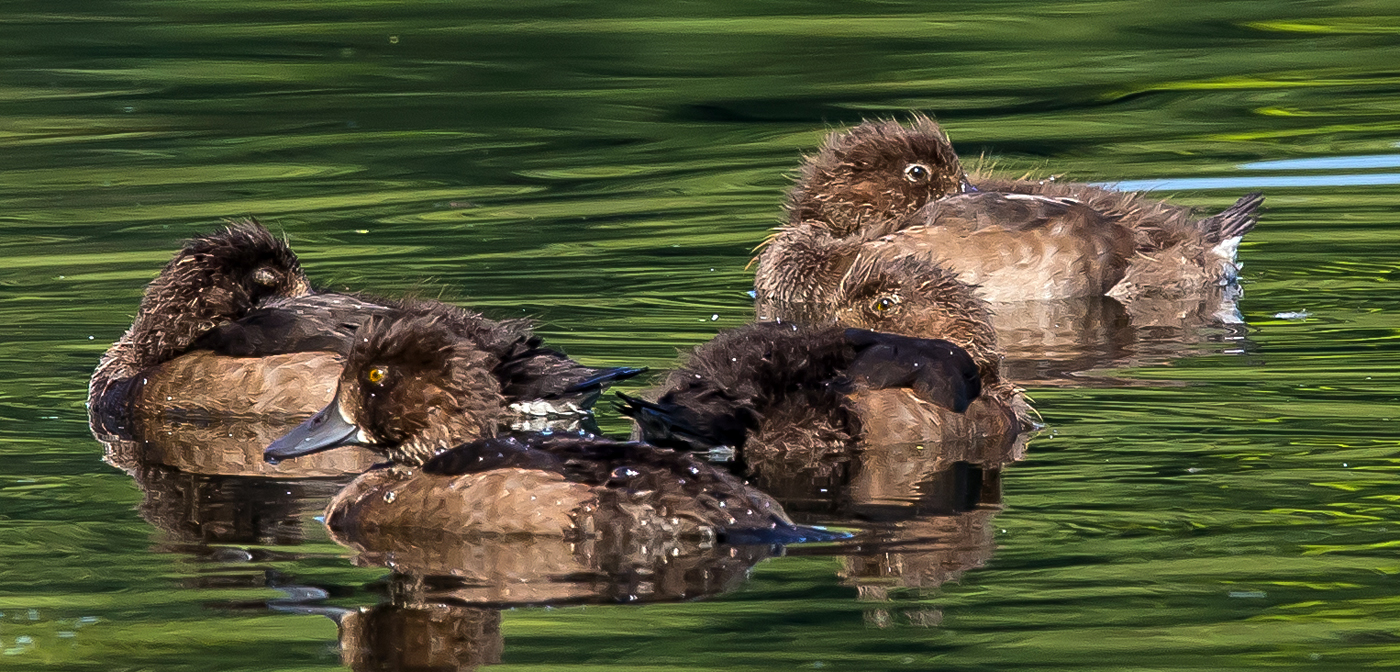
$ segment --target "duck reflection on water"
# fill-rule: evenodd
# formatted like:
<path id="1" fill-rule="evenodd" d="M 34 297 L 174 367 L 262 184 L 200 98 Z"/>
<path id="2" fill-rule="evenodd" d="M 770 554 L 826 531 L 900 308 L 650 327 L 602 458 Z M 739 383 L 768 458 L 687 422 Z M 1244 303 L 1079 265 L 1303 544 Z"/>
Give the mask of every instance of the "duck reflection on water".
<path id="1" fill-rule="evenodd" d="M 338 622 L 342 665 L 357 671 L 412 671 L 469 670 L 501 662 L 506 641 L 501 631 L 502 616 L 500 609 L 476 607 L 430 601 L 425 602 L 406 600 L 328 615 Z"/>
<path id="2" fill-rule="evenodd" d="M 388 566 L 395 571 L 368 588 L 382 595 L 382 603 L 356 608 L 320 606 L 315 598 L 326 596 L 322 588 L 281 587 L 292 599 L 272 600 L 266 605 L 279 613 L 323 615 L 337 622 L 342 663 L 354 670 L 465 670 L 500 662 L 507 643 L 501 632 L 501 609 L 544 605 L 625 604 L 684 601 L 718 595 L 742 585 L 752 567 L 777 551 L 771 546 L 694 545 L 660 554 L 633 547 L 617 556 L 583 544 L 568 553 L 548 546 L 565 543 L 561 540 L 518 537 L 470 540 L 456 535 L 391 534 L 377 538 L 382 550 L 357 554 L 357 565 Z M 559 563 L 570 556 L 574 562 Z"/>
<path id="3" fill-rule="evenodd" d="M 138 507 L 139 514 L 160 533 L 157 549 L 206 556 L 215 554 L 218 546 L 296 546 L 319 534 L 319 524 L 314 520 L 328 499 L 344 485 L 346 478 L 275 479 L 190 473 L 160 465 L 144 465 L 127 470 L 141 490 L 143 498 Z"/>

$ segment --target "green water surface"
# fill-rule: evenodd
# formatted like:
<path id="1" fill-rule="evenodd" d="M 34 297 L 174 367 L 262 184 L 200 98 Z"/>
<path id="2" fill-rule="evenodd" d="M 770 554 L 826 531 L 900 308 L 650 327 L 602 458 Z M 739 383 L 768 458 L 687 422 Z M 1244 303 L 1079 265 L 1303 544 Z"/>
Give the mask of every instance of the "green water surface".
<path id="1" fill-rule="evenodd" d="M 1005 473 L 991 541 L 923 586 L 856 584 L 839 556 L 809 550 L 763 561 L 735 591 L 691 603 L 512 608 L 500 617 L 502 669 L 1116 669 L 1355 668 L 1392 665 L 1400 654 L 1400 495 L 1397 452 L 1400 224 L 1400 7 L 1388 2 L 714 3 L 139 1 L 55 3 L 9 0 L 0 22 L 0 669 L 323 670 L 340 666 L 336 624 L 322 615 L 269 608 L 292 585 L 317 586 L 344 609 L 377 604 L 386 569 L 356 566 L 314 521 L 326 488 L 298 490 L 303 535 L 232 544 L 159 524 L 132 477 L 107 465 L 86 424 L 86 381 L 100 354 L 128 325 L 143 288 L 183 239 L 214 229 L 224 217 L 256 216 L 289 238 L 313 280 L 325 286 L 446 297 L 498 317 L 532 316 L 548 339 L 589 364 L 670 367 L 678 352 L 752 318 L 750 252 L 781 219 L 781 201 L 800 157 L 837 126 L 918 109 L 939 116 L 961 153 L 1003 169 L 1160 188 L 1177 202 L 1219 209 L 1254 187 L 1267 191 L 1266 212 L 1243 246 L 1247 338 L 1235 347 L 1204 341 L 1195 356 L 1110 372 L 1114 383 L 1029 389 L 1049 427 Z"/>

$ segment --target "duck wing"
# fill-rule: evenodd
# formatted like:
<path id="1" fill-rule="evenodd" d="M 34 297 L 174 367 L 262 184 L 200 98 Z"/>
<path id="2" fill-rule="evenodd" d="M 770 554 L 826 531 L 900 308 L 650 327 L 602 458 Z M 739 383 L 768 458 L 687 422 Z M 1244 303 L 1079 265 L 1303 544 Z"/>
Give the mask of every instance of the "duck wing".
<path id="1" fill-rule="evenodd" d="M 354 295 L 334 293 L 323 293 L 295 298 L 278 300 L 250 312 L 239 320 L 221 325 L 201 335 L 191 346 L 190 351 L 208 350 L 220 355 L 239 357 L 259 357 L 299 352 L 324 351 L 347 355 L 357 328 L 372 316 L 389 312 L 391 308 Z"/>
<path id="2" fill-rule="evenodd" d="M 828 541 L 849 536 L 793 524 L 777 502 L 720 467 L 691 455 L 635 442 L 623 442 L 597 437 L 562 437 L 539 434 L 477 440 L 446 451 L 425 463 L 421 470 L 429 474 L 456 475 L 510 467 L 556 472 L 566 479 L 599 488 L 599 505 L 621 514 L 615 523 L 624 528 L 632 528 L 637 510 L 655 512 L 662 523 L 681 528 L 676 521 L 685 520 L 713 530 L 721 539 L 733 543 L 792 543 L 804 541 Z"/>
<path id="3" fill-rule="evenodd" d="M 744 446 L 749 432 L 759 425 L 759 415 L 750 403 L 727 394 L 720 389 L 695 390 L 693 394 L 667 395 L 658 403 L 616 392 L 621 401 L 616 406 L 617 410 L 637 423 L 644 440 L 654 445 L 688 451 L 702 451 L 721 446 L 727 446 L 740 449 Z"/>
<path id="4" fill-rule="evenodd" d="M 1095 228 L 1107 233 L 1116 233 L 1130 236 L 1130 231 L 1119 224 L 1119 218 L 1105 215 L 1072 198 L 982 191 L 962 194 L 931 202 L 902 222 L 901 229 L 916 226 L 943 227 L 966 233 L 994 229 L 1019 232 L 1041 230 L 1071 221 L 1075 227 L 1081 222 L 1092 222 Z"/>
<path id="5" fill-rule="evenodd" d="M 631 378 L 645 371 L 645 367 L 625 367 L 595 368 L 586 366 L 570 358 L 562 352 L 546 346 L 540 336 L 525 334 L 495 351 L 499 363 L 494 370 L 502 385 L 502 393 L 508 400 L 526 402 L 538 400 L 549 402 L 562 408 L 571 404 L 582 409 L 592 407 L 604 389 L 613 383 Z"/>

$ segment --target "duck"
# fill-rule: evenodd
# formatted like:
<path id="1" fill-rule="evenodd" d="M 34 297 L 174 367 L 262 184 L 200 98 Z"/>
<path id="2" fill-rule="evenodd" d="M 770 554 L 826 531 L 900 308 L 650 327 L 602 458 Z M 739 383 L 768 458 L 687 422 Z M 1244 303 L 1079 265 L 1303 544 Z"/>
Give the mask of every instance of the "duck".
<path id="1" fill-rule="evenodd" d="M 209 331 L 236 320 L 273 301 L 291 301 L 313 295 L 310 283 L 291 249 L 255 220 L 231 222 L 226 229 L 187 241 L 147 287 L 132 325 L 104 354 L 90 379 L 88 405 L 94 414 L 118 415 L 131 408 L 162 408 L 188 402 L 198 405 L 233 409 L 235 413 L 315 411 L 314 403 L 328 393 L 310 381 L 334 379 L 340 366 L 334 354 L 313 351 L 281 354 L 265 358 L 228 359 L 211 350 L 192 351 L 192 345 Z M 268 390 L 269 395 L 253 396 L 250 390 Z"/>
<path id="2" fill-rule="evenodd" d="M 605 386 L 636 375 L 644 369 L 628 367 L 590 368 L 545 345 L 527 320 L 497 321 L 444 302 L 411 298 L 394 300 L 313 290 L 292 249 L 254 219 L 231 222 L 226 229 L 188 241 L 147 288 L 132 326 L 103 356 L 90 381 L 89 406 L 95 418 L 110 420 L 131 411 L 164 413 L 197 409 L 232 416 L 307 416 L 324 406 L 331 398 L 357 329 L 375 316 L 437 313 L 462 337 L 478 345 L 488 355 L 490 369 L 513 408 L 522 415 L 583 415 Z"/>
<path id="3" fill-rule="evenodd" d="M 835 296 L 821 311 L 793 312 L 722 333 L 696 349 L 665 381 L 643 397 L 621 396 L 621 411 L 636 421 L 641 439 L 660 445 L 697 450 L 724 448 L 815 455 L 847 453 L 862 442 L 945 441 L 1022 433 L 1037 426 L 1023 392 L 1000 376 L 1001 356 L 985 302 L 947 270 L 914 256 L 894 258 L 858 254 L 835 284 Z"/>
<path id="4" fill-rule="evenodd" d="M 340 538 L 403 529 L 426 533 L 447 531 L 459 535 L 528 535 L 573 539 L 623 536 L 698 537 L 731 541 L 758 537 L 766 542 L 807 540 L 820 532 L 796 526 L 776 502 L 723 469 L 687 453 L 585 434 L 499 433 L 500 418 L 508 409 L 500 381 L 491 373 L 490 354 L 471 340 L 460 338 L 451 320 L 438 313 L 371 318 L 358 331 L 330 404 L 265 449 L 265 460 L 280 461 L 348 445 L 362 445 L 388 459 L 387 466 L 364 473 L 338 493 L 326 507 L 325 524 Z"/>
<path id="5" fill-rule="evenodd" d="M 756 259 L 756 294 L 784 301 L 822 300 L 823 286 L 813 264 L 811 243 L 824 238 L 862 243 L 879 241 L 890 254 L 918 254 L 955 272 L 987 301 L 1002 302 L 1108 296 L 1127 301 L 1139 297 L 1174 297 L 1234 283 L 1238 273 L 1237 249 L 1241 238 L 1255 226 L 1263 195 L 1251 192 L 1217 215 L 1198 219 L 1192 210 L 1142 195 L 1073 182 L 967 176 L 943 128 L 926 116 L 916 115 L 908 126 L 895 121 L 871 121 L 829 136 L 818 153 L 806 159 L 787 200 L 788 222 L 766 241 Z"/>

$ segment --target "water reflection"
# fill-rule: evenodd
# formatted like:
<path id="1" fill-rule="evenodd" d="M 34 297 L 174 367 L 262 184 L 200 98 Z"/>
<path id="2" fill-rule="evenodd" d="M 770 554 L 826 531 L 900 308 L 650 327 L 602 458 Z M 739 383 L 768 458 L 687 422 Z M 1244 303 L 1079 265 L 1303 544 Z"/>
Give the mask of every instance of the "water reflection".
<path id="1" fill-rule="evenodd" d="M 203 411 L 168 411 L 146 412 L 131 408 L 125 415 L 92 413 L 89 423 L 94 436 L 103 445 L 107 463 L 127 471 L 157 465 L 192 474 L 231 476 L 287 478 L 313 478 L 336 477 L 361 473 L 379 461 L 371 451 L 357 447 L 317 454 L 303 459 L 272 465 L 263 460 L 262 451 L 271 442 L 295 427 L 309 415 L 266 415 L 254 417 L 221 414 Z"/>
<path id="2" fill-rule="evenodd" d="M 802 555 L 836 553 L 842 556 L 841 583 L 857 588 L 857 600 L 870 604 L 864 615 L 868 624 L 884 628 L 900 619 L 919 626 L 933 626 L 942 622 L 940 611 L 923 607 L 896 612 L 892 605 L 896 592 L 911 588 L 922 595 L 989 562 L 995 548 L 992 518 L 1001 508 L 1003 471 L 1010 463 L 1024 458 L 1028 434 L 977 441 L 867 445 L 837 472 L 814 484 L 803 474 L 788 474 L 782 465 L 760 462 L 753 465 L 755 479 L 774 488 L 773 493 L 798 519 L 853 526 L 863 530 L 851 544 L 825 548 L 792 547 L 789 553 Z"/>
<path id="3" fill-rule="evenodd" d="M 1242 353 L 1248 350 L 1247 327 L 1237 306 L 1241 293 L 1238 287 L 1205 288 L 1194 296 L 1171 299 L 1142 297 L 1123 303 L 1109 297 L 1088 297 L 1049 301 L 1032 301 L 990 304 L 998 346 L 1004 354 L 1003 377 L 1023 386 L 1066 386 L 1140 385 L 1144 382 L 1083 375 L 1093 370 L 1145 366 L 1189 356 Z M 754 303 L 758 319 L 818 322 L 830 319 L 825 308 L 760 299 Z"/>
<path id="4" fill-rule="evenodd" d="M 267 602 L 273 610 L 293 614 L 319 614 L 337 621 L 342 662 L 354 670 L 465 670 L 500 662 L 505 645 L 500 629 L 502 608 L 536 605 L 652 602 L 688 600 L 727 592 L 745 581 L 752 566 L 776 552 L 772 547 L 711 545 L 609 548 L 588 541 L 575 543 L 542 537 L 497 537 L 472 539 L 449 534 L 425 535 L 384 534 L 337 540 L 357 551 L 356 565 L 390 567 L 394 572 L 371 587 L 386 595 L 381 604 L 350 609 L 318 606 L 314 603 L 328 594 L 321 588 L 288 586 L 279 588 L 289 597 Z"/>
<path id="5" fill-rule="evenodd" d="M 501 612 L 497 609 L 416 601 L 411 596 L 397 597 L 389 603 L 344 612 L 338 619 L 342 663 L 354 671 L 396 670 L 409 671 L 470 670 L 500 662 L 505 644 L 501 631 Z"/>
<path id="6" fill-rule="evenodd" d="M 142 492 L 143 499 L 138 509 L 144 519 L 163 534 L 157 551 L 204 553 L 192 546 L 219 544 L 295 546 L 303 543 L 308 536 L 307 525 L 344 482 L 339 480 L 307 479 L 273 479 L 188 473 L 158 465 L 148 465 L 128 471 Z"/>
<path id="7" fill-rule="evenodd" d="M 91 428 L 105 449 L 104 460 L 130 475 L 143 495 L 137 511 L 158 532 L 151 551 L 194 559 L 194 574 L 181 580 L 184 588 L 265 589 L 271 562 L 300 559 L 308 554 L 289 550 L 321 535 L 321 524 L 316 520 L 330 498 L 357 473 L 374 464 L 372 453 L 357 449 L 324 454 L 303 463 L 273 467 L 263 462 L 261 452 L 265 444 L 296 424 L 299 418 L 265 417 L 256 419 L 209 414 L 133 413 L 126 417 L 91 418 Z"/>
<path id="8" fill-rule="evenodd" d="M 676 601 L 728 592 L 741 584 L 754 564 L 780 551 L 771 546 L 735 546 L 673 539 L 661 544 L 614 537 L 589 538 L 574 540 L 540 536 L 460 536 L 447 532 L 430 534 L 381 529 L 381 531 L 331 532 L 336 541 L 355 552 L 353 563 L 362 566 L 384 566 L 403 576 L 416 577 L 418 590 L 425 598 L 472 604 L 553 604 Z"/>

